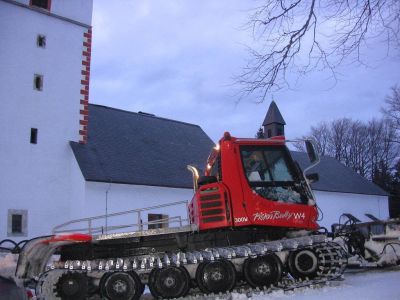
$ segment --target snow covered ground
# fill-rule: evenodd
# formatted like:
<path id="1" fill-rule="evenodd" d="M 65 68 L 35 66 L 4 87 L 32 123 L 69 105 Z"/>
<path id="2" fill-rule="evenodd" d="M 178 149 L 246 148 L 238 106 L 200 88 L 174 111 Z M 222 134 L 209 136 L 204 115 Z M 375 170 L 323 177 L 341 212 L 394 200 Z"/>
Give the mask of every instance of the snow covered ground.
<path id="1" fill-rule="evenodd" d="M 282 300 L 296 299 L 319 300 L 360 299 L 367 300 L 400 299 L 400 266 L 383 269 L 374 269 L 357 271 L 351 270 L 345 273 L 345 280 L 336 282 L 328 286 L 313 288 L 305 288 L 285 293 L 280 291 L 276 291 L 268 294 L 252 293 L 252 295 L 248 294 L 233 293 L 229 296 L 217 297 L 212 298 L 217 299 L 242 300 L 246 299 L 261 300 L 265 299 Z M 0 276 L 11 278 L 15 270 L 16 256 L 10 254 L 6 256 L 0 254 Z M 147 294 L 142 298 L 147 299 L 153 298 Z M 211 297 L 204 298 L 200 297 L 204 299 L 210 299 Z"/>
<path id="2" fill-rule="evenodd" d="M 267 295 L 256 295 L 251 298 L 254 300 L 269 299 L 280 300 L 295 299 L 320 300 L 359 299 L 381 300 L 386 299 L 400 299 L 400 267 L 381 270 L 371 270 L 354 273 L 347 272 L 345 275 L 345 280 L 334 286 L 327 286 L 313 289 L 311 288 L 307 288 L 288 293 L 278 292 L 274 292 Z M 248 299 L 247 297 L 243 298 L 244 295 L 233 295 L 232 300 Z"/>
<path id="3" fill-rule="evenodd" d="M 14 276 L 18 258 L 18 255 L 9 253 L 1 252 L 0 253 L 0 276 L 1 276 L 5 278 L 12 279 L 14 280 Z"/>

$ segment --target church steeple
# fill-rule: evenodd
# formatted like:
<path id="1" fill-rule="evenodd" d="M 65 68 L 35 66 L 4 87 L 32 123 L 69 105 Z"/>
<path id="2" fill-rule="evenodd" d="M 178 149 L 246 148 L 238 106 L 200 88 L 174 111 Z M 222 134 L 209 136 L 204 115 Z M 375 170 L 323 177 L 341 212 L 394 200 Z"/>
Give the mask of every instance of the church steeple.
<path id="1" fill-rule="evenodd" d="M 271 138 L 269 137 L 284 135 L 284 125 L 287 125 L 286 124 L 275 102 L 276 101 L 272 101 L 270 105 L 267 113 L 263 123 L 264 131 L 264 137 L 267 138 Z"/>

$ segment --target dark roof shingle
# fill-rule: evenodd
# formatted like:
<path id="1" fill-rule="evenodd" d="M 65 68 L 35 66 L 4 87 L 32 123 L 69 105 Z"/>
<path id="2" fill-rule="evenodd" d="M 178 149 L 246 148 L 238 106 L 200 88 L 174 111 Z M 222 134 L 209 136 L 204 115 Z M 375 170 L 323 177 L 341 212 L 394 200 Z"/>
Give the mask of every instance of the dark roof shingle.
<path id="1" fill-rule="evenodd" d="M 185 166 L 191 164 L 203 168 L 209 153 L 214 144 L 199 126 L 157 117 L 147 114 L 130 112 L 102 106 L 90 104 L 89 109 L 88 142 L 84 145 L 74 142 L 70 142 L 84 178 L 89 181 L 93 181 L 185 188 L 192 188 L 192 176 Z"/>
<path id="2" fill-rule="evenodd" d="M 272 101 L 270 105 L 264 120 L 262 125 L 264 126 L 275 123 L 283 125 L 286 125 L 286 123 L 283 118 L 275 102 L 276 101 Z"/>
<path id="3" fill-rule="evenodd" d="M 321 162 L 316 167 L 311 169 L 307 173 L 319 173 L 319 180 L 311 185 L 314 190 L 334 192 L 363 194 L 387 196 L 389 194 L 375 184 L 366 179 L 355 172 L 350 168 L 345 166 L 335 159 L 328 156 L 321 156 Z M 293 157 L 300 165 L 302 169 L 310 165 L 308 157 L 306 153 L 291 151 Z"/>

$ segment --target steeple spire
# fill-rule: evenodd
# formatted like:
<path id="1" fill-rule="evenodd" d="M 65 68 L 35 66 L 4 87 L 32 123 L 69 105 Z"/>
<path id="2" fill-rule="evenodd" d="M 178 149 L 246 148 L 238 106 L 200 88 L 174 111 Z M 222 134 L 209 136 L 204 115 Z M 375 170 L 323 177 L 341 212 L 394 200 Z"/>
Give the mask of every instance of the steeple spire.
<path id="1" fill-rule="evenodd" d="M 267 138 L 271 138 L 269 137 L 284 135 L 284 125 L 286 125 L 286 123 L 283 118 L 275 102 L 276 101 L 272 101 L 270 105 L 263 123 L 264 131 L 264 136 Z"/>

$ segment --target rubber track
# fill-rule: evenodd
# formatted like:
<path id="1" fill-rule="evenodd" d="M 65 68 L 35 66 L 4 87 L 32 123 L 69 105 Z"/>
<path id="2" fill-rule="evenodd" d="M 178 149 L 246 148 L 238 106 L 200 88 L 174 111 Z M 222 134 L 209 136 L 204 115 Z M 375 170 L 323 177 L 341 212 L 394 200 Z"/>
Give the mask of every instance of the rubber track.
<path id="1" fill-rule="evenodd" d="M 42 274 L 38 281 L 36 291 L 37 299 L 54 300 L 60 299 L 55 294 L 55 285 L 58 280 L 64 273 L 71 272 L 90 272 L 94 271 L 98 272 L 117 271 L 136 271 L 139 275 L 147 274 L 154 268 L 161 268 L 168 265 L 184 266 L 195 265 L 203 261 L 212 261 L 220 259 L 225 259 L 233 261 L 240 259 L 284 251 L 292 251 L 302 249 L 312 249 L 318 255 L 318 275 L 315 279 L 295 280 L 288 273 L 276 286 L 266 287 L 262 289 L 250 289 L 247 285 L 243 293 L 269 293 L 278 290 L 288 291 L 311 286 L 328 284 L 328 282 L 342 279 L 344 271 L 347 265 L 347 255 L 343 249 L 335 243 L 331 242 L 324 242 L 325 238 L 320 236 L 315 237 L 308 237 L 261 243 L 257 243 L 240 246 L 208 249 L 183 253 L 181 252 L 162 256 L 158 255 L 149 255 L 135 258 L 115 259 L 90 261 L 71 261 L 63 262 L 50 266 L 49 270 Z M 196 289 L 192 289 L 188 297 L 195 297 L 195 299 L 202 299 L 203 295 L 196 293 Z M 231 297 L 229 292 L 225 294 L 219 294 L 217 298 L 224 297 Z M 237 283 L 236 290 L 240 292 L 240 283 Z M 211 299 L 214 295 L 208 295 L 203 299 Z"/>

